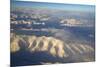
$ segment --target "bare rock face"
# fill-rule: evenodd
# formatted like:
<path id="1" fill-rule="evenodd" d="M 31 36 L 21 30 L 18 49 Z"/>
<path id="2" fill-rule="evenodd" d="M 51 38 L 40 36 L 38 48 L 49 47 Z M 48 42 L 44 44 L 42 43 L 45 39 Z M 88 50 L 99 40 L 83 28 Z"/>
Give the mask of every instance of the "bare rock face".
<path id="1" fill-rule="evenodd" d="M 49 53 L 53 56 L 57 56 L 63 58 L 63 57 L 67 57 L 71 55 L 80 54 L 93 52 L 94 50 L 91 46 L 84 44 L 67 44 L 60 40 L 53 37 L 49 37 L 43 36 L 39 37 L 33 36 L 21 36 L 15 35 L 17 36 L 14 36 L 10 39 L 14 39 L 11 41 L 11 52 L 21 51 L 19 50 L 22 49 L 26 49 L 30 51 L 31 52 L 43 51 L 47 51 Z"/>
<path id="2" fill-rule="evenodd" d="M 43 36 L 39 37 L 32 35 L 33 36 L 28 36 L 20 35 L 22 36 L 16 35 L 11 35 L 11 53 L 17 52 L 21 50 L 26 50 L 32 53 L 39 52 L 43 52 L 41 51 L 45 52 L 44 51 L 50 54 L 55 57 L 63 58 L 67 58 L 71 56 L 76 58 L 78 57 L 74 57 L 78 55 L 82 58 L 83 58 L 86 56 L 81 57 L 83 56 L 80 56 L 86 54 L 87 59 L 85 58 L 84 61 L 90 61 L 93 59 L 89 58 L 89 54 L 94 53 L 94 48 L 91 48 L 93 47 L 86 44 L 75 44 L 71 43 L 69 44 L 65 43 L 61 40 L 53 37 L 49 37 Z"/>
<path id="3" fill-rule="evenodd" d="M 24 48 L 27 49 L 31 52 L 40 51 L 46 51 L 50 53 L 51 55 L 55 56 L 64 57 L 65 55 L 64 47 L 64 43 L 60 40 L 52 37 L 48 37 L 42 36 L 41 37 L 31 36 L 26 37 L 26 41 L 24 38 L 25 37 L 20 37 L 18 36 L 14 37 L 11 43 L 11 52 L 21 51 L 19 50 L 24 47 L 21 47 L 22 44 L 25 45 L 27 44 L 27 47 Z"/>

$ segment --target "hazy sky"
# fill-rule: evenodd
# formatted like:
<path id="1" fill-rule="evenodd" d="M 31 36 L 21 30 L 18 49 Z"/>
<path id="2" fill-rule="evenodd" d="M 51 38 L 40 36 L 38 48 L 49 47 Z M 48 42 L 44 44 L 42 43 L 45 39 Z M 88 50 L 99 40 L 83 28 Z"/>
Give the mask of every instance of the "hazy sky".
<path id="1" fill-rule="evenodd" d="M 47 2 L 53 2 L 62 3 L 66 3 L 79 4 L 83 4 L 94 5 L 96 1 L 97 0 L 17 0 L 20 1 L 34 1 Z"/>
<path id="2" fill-rule="evenodd" d="M 17 6 L 21 7 L 19 6 L 24 7 L 22 6 L 27 7 L 37 7 L 46 8 L 59 9 L 67 10 L 76 11 L 87 11 L 92 12 L 90 11 L 94 12 L 95 8 L 95 6 L 91 5 L 77 5 L 73 4 L 75 5 L 65 4 L 60 4 L 62 3 L 59 4 L 55 3 L 57 4 L 53 3 L 45 3 L 41 2 L 43 3 L 39 2 L 25 2 L 19 1 L 21 2 L 18 1 L 16 2 L 11 3 L 14 5 L 12 6 Z"/>

